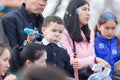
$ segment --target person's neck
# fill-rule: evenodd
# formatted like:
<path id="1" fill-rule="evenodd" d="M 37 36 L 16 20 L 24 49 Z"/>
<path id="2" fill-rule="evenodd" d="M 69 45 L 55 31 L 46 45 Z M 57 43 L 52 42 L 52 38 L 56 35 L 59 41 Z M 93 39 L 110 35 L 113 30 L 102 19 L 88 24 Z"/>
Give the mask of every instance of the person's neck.
<path id="1" fill-rule="evenodd" d="M 31 14 L 38 16 L 40 14 L 36 14 L 32 12 L 30 12 L 32 11 L 28 8 L 29 7 L 24 4 L 25 9 Z"/>

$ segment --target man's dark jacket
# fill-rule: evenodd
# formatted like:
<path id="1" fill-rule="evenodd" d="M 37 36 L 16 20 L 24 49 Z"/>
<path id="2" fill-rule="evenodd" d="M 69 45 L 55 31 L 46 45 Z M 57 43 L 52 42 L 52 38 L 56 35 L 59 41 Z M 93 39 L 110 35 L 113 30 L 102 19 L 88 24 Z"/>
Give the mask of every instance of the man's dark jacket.
<path id="1" fill-rule="evenodd" d="M 4 16 L 2 17 L 2 21 L 4 28 L 4 30 L 8 38 L 11 49 L 12 48 L 16 45 L 17 45 L 21 46 L 23 43 L 25 39 L 26 41 L 27 37 L 27 36 L 24 32 L 24 28 L 26 28 L 37 29 L 41 34 L 41 28 L 43 21 L 44 18 L 43 17 L 41 14 L 38 15 L 30 13 L 25 9 L 25 4 L 23 3 L 21 7 L 17 9 L 10 12 Z"/>
<path id="2" fill-rule="evenodd" d="M 0 17 L 0 42 L 4 43 L 8 45 L 9 45 L 8 39 L 7 38 L 4 32 L 4 31 L 3 27 L 2 22 Z"/>

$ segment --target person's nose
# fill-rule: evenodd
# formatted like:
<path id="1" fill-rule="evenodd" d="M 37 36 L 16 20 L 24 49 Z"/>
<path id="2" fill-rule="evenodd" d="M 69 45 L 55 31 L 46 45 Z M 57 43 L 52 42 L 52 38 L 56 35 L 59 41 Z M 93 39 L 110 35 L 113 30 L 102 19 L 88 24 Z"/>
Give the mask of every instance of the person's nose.
<path id="1" fill-rule="evenodd" d="M 112 32 L 114 31 L 110 29 L 108 32 L 110 34 L 114 33 Z"/>
<path id="2" fill-rule="evenodd" d="M 6 64 L 6 68 L 10 68 L 10 65 L 9 60 Z"/>
<path id="3" fill-rule="evenodd" d="M 39 0 L 40 5 L 45 6 L 47 5 L 47 1 L 45 0 Z"/>
<path id="4" fill-rule="evenodd" d="M 56 37 L 59 37 L 61 35 L 59 34 L 61 33 L 57 32 L 55 33 Z"/>
<path id="5" fill-rule="evenodd" d="M 86 14 L 89 16 L 90 15 L 90 11 L 88 10 L 87 9 Z"/>

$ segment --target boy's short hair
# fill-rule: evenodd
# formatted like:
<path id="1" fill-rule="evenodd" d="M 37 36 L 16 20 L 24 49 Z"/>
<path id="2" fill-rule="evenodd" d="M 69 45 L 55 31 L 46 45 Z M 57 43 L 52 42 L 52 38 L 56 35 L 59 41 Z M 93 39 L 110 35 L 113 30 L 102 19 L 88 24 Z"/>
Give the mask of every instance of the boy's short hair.
<path id="1" fill-rule="evenodd" d="M 55 23 L 60 24 L 64 25 L 64 22 L 60 17 L 56 16 L 48 16 L 44 19 L 43 26 L 46 26 L 50 24 L 50 22 L 57 22 Z"/>

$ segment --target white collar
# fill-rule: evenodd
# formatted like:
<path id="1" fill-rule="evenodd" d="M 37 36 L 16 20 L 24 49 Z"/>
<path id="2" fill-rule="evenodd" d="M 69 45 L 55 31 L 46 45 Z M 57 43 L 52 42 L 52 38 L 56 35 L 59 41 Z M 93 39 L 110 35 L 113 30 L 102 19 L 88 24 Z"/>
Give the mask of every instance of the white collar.
<path id="1" fill-rule="evenodd" d="M 50 44 L 50 42 L 45 38 L 43 38 L 42 41 L 43 44 L 46 45 Z M 60 44 L 60 42 L 55 43 L 57 46 L 62 47 Z"/>

